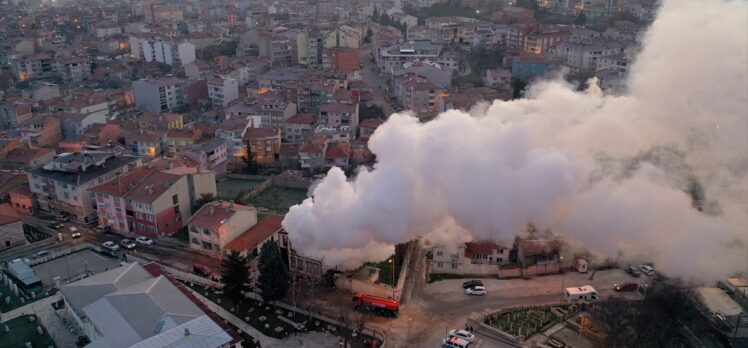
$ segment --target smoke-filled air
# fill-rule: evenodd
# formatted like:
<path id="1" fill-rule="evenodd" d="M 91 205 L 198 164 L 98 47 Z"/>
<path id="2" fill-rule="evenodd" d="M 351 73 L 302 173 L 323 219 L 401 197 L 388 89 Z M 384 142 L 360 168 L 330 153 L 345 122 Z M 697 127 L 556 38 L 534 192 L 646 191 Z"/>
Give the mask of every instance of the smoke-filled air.
<path id="1" fill-rule="evenodd" d="M 283 223 L 296 250 L 323 259 L 328 266 L 354 267 L 367 260 L 383 260 L 393 252 L 394 244 L 429 235 L 444 241 L 491 240 L 508 245 L 529 222 L 603 257 L 620 256 L 650 260 L 665 274 L 705 281 L 748 270 L 748 44 L 748 1 L 668 0 L 663 3 L 656 19 L 642 39 L 641 51 L 634 62 L 623 93 L 607 96 L 593 82 L 583 92 L 559 79 L 535 83 L 526 93 L 526 98 L 479 106 L 470 112 L 450 111 L 425 124 L 406 114 L 395 114 L 370 137 L 369 146 L 378 159 L 372 170 L 361 169 L 352 180 L 333 167 L 304 202 L 291 208 Z"/>

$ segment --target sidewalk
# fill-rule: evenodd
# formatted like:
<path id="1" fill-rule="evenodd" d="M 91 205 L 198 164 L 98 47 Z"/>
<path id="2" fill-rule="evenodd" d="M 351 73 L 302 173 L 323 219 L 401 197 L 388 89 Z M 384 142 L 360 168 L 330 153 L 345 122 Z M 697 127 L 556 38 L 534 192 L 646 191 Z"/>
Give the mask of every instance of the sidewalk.
<path id="1" fill-rule="evenodd" d="M 2 314 L 2 323 L 27 314 L 36 314 L 39 319 L 50 335 L 58 347 L 75 347 L 77 339 L 76 334 L 70 331 L 61 318 L 56 315 L 54 308 L 50 305 L 62 298 L 61 292 L 57 294 L 37 301 L 36 301 Z"/>

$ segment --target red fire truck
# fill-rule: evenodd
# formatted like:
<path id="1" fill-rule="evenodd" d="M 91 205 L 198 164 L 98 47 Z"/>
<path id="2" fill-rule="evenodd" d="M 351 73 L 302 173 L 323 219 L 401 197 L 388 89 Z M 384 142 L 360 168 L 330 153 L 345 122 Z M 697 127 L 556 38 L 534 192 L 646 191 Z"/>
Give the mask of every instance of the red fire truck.
<path id="1" fill-rule="evenodd" d="M 363 293 L 355 293 L 352 299 L 354 308 L 360 310 L 372 311 L 381 315 L 386 316 L 396 317 L 399 309 L 399 302 L 396 300 L 367 295 Z"/>

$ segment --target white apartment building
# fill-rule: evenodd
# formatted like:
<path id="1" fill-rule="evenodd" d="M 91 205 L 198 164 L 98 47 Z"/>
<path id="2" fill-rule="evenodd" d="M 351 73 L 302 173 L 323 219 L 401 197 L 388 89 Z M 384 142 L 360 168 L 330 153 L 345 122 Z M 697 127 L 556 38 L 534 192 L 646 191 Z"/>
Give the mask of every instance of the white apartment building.
<path id="1" fill-rule="evenodd" d="M 137 57 L 148 62 L 154 61 L 166 64 L 172 66 L 182 66 L 196 60 L 195 47 L 192 43 L 185 41 L 180 42 L 175 40 L 171 40 L 157 37 L 142 38 L 144 37 L 131 36 L 130 41 L 131 53 L 133 57 Z"/>
<path id="2" fill-rule="evenodd" d="M 239 98 L 239 91 L 238 82 L 236 79 L 223 77 L 216 77 L 208 81 L 208 94 L 213 106 L 220 106 L 225 107 L 235 100 Z"/>
<path id="3" fill-rule="evenodd" d="M 159 112 L 171 110 L 181 107 L 185 105 L 185 100 L 183 86 L 184 80 L 174 77 L 164 77 L 155 79 L 144 79 L 133 82 L 133 90 L 137 109 L 155 112 Z"/>
<path id="4" fill-rule="evenodd" d="M 625 43 L 619 41 L 615 41 L 591 40 L 593 41 L 575 42 L 568 41 L 559 43 L 552 50 L 553 53 L 562 63 L 573 71 L 593 71 L 597 68 L 598 60 L 604 57 L 618 54 L 624 52 L 626 47 Z"/>
<path id="5" fill-rule="evenodd" d="M 257 209 L 252 206 L 246 206 L 224 201 L 208 203 L 199 209 L 189 220 L 187 224 L 188 225 L 190 248 L 201 252 L 219 257 L 223 255 L 225 246 L 253 226 L 257 224 Z"/>

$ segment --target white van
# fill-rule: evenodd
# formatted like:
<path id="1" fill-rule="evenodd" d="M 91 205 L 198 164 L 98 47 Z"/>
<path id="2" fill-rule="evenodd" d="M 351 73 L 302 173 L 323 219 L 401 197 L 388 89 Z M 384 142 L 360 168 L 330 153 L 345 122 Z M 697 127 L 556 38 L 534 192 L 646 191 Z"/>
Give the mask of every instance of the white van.
<path id="1" fill-rule="evenodd" d="M 583 285 L 585 286 L 566 288 L 565 295 L 565 301 L 570 303 L 584 301 L 597 301 L 599 298 L 597 291 L 593 287 L 589 285 Z"/>

